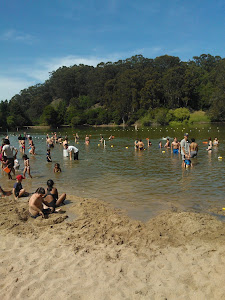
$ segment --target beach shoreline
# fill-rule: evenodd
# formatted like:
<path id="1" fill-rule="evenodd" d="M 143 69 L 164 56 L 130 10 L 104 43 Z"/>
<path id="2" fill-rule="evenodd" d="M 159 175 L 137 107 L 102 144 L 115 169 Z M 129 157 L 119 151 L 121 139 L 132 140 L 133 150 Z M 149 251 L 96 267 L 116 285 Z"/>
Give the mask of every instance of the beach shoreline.
<path id="1" fill-rule="evenodd" d="M 225 237 L 224 223 L 208 214 L 172 210 L 163 212 L 145 223 L 130 218 L 123 212 L 102 201 L 71 196 L 66 197 L 71 201 L 69 205 L 62 206 L 63 213 L 49 215 L 48 219 L 37 218 L 33 219 L 29 217 L 27 198 L 16 201 L 6 198 L 0 198 L 0 226 L 1 244 L 0 248 L 1 258 L 0 268 L 1 280 L 1 299 L 98 299 L 222 299 L 225 291 L 223 281 L 225 263 L 224 246 Z"/>

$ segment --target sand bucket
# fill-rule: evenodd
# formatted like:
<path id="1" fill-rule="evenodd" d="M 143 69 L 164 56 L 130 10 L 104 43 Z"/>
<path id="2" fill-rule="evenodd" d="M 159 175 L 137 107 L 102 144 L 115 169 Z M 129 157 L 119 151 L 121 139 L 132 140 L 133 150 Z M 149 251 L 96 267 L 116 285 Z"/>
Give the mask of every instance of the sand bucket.
<path id="1" fill-rule="evenodd" d="M 11 170 L 7 167 L 6 166 L 3 170 L 7 173 L 10 173 Z"/>

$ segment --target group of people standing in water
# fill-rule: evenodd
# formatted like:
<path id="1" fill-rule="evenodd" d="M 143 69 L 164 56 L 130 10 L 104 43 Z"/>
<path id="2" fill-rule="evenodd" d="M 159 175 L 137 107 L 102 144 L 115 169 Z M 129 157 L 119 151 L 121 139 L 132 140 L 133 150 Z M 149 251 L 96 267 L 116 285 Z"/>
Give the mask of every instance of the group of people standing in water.
<path id="1" fill-rule="evenodd" d="M 165 145 L 162 145 L 162 141 L 159 141 L 158 147 L 161 148 L 171 149 L 171 153 L 176 154 L 181 153 L 182 157 L 182 167 L 187 167 L 192 166 L 191 160 L 189 159 L 196 157 L 198 153 L 198 145 L 193 137 L 189 142 L 188 137 L 188 133 L 184 133 L 184 137 L 181 141 L 177 141 L 179 140 L 175 136 L 171 144 L 169 136 L 166 140 L 166 141 Z M 210 152 L 212 151 L 213 147 L 213 146 L 217 146 L 219 145 L 219 141 L 217 137 L 212 141 L 211 137 L 209 137 L 207 142 L 208 146 L 206 150 Z M 135 146 L 134 146 L 136 150 L 144 150 L 145 146 L 142 140 L 140 139 L 141 140 L 136 139 L 134 143 Z M 146 138 L 147 142 L 147 146 L 150 147 L 152 144 L 149 138 Z"/>
<path id="2" fill-rule="evenodd" d="M 29 213 L 32 218 L 36 218 L 40 216 L 44 217 L 50 213 L 57 212 L 57 207 L 63 204 L 66 198 L 66 194 L 64 193 L 59 197 L 58 192 L 54 185 L 53 180 L 49 179 L 46 188 L 40 187 L 31 195 L 29 202 Z M 31 179 L 32 177 L 30 167 L 29 158 L 25 153 L 27 148 L 30 155 L 36 155 L 34 143 L 31 136 L 24 134 L 22 137 L 21 133 L 18 137 L 19 147 L 24 163 L 23 175 L 17 175 L 15 184 L 13 186 L 12 190 L 8 191 L 4 190 L 0 185 L 0 193 L 4 196 L 9 196 L 13 194 L 15 199 L 29 195 L 22 186 L 22 180 L 25 179 L 26 173 Z M 182 157 L 182 167 L 186 168 L 192 166 L 191 158 L 197 157 L 198 151 L 198 145 L 193 137 L 189 142 L 188 133 L 184 133 L 184 138 L 180 141 L 175 137 L 170 144 L 170 138 L 166 138 L 166 142 L 163 146 L 161 140 L 159 143 L 159 148 L 170 149 L 172 154 L 176 154 L 180 153 Z M 12 172 L 14 176 L 17 169 L 18 170 L 20 165 L 17 159 L 17 155 L 18 151 L 15 147 L 10 145 L 9 137 L 7 136 L 3 141 L 2 145 L 0 148 L 0 160 L 2 164 L 2 170 L 8 174 L 8 178 L 12 180 Z M 60 135 L 59 138 L 55 132 L 51 137 L 47 133 L 46 138 L 47 155 L 46 156 L 47 162 L 52 162 L 50 152 L 52 148 L 54 148 L 56 143 L 61 144 L 63 148 L 63 151 L 67 152 L 70 159 L 78 160 L 79 151 L 75 146 L 69 145 L 69 141 L 67 135 L 64 140 Z M 207 151 L 211 152 L 214 146 L 219 146 L 219 141 L 216 137 L 213 141 L 209 137 L 207 144 Z M 135 150 L 145 150 L 145 143 L 140 139 L 136 139 L 134 144 Z M 55 162 L 54 173 L 61 172 L 60 164 Z M 86 135 L 84 141 L 85 145 L 89 145 L 91 135 Z M 76 144 L 79 144 L 79 136 L 76 132 L 74 136 L 74 140 Z M 147 146 L 151 148 L 152 144 L 148 137 L 147 140 Z M 105 141 L 101 134 L 99 142 L 104 143 Z M 109 140 L 114 139 L 114 136 L 110 135 Z M 28 146 L 26 149 L 26 141 L 28 141 Z"/>

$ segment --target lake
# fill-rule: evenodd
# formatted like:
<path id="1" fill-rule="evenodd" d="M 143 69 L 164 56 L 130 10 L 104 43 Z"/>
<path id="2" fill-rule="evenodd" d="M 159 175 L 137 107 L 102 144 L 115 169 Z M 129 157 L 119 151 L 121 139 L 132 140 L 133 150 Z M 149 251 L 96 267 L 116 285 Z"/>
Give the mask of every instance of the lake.
<path id="1" fill-rule="evenodd" d="M 205 212 L 211 206 L 221 207 L 225 206 L 224 199 L 225 151 L 224 137 L 225 133 L 225 124 L 200 124 L 189 127 L 185 126 L 172 128 L 168 126 L 147 127 L 136 130 L 132 127 L 125 128 L 117 127 L 106 127 L 102 128 L 88 127 L 81 127 L 74 129 L 58 129 L 57 134 L 63 136 L 68 135 L 70 143 L 79 149 L 79 161 L 71 161 L 63 156 L 62 146 L 58 144 L 51 151 L 52 163 L 46 163 L 46 130 L 26 130 L 33 138 L 36 148 L 36 156 L 29 155 L 33 180 L 28 178 L 22 182 L 26 190 L 32 192 L 39 186 L 45 187 L 48 179 L 53 179 L 60 193 L 64 192 L 78 196 L 96 198 L 110 203 L 114 206 L 125 210 L 129 216 L 139 220 L 145 221 L 154 216 L 163 210 L 175 206 L 183 210 L 192 209 Z M 194 137 L 199 145 L 198 158 L 192 159 L 193 168 L 181 169 L 181 156 L 177 154 L 171 154 L 170 150 L 158 148 L 159 140 L 164 146 L 167 135 L 172 140 L 175 135 L 180 141 L 185 132 L 189 132 L 189 138 Z M 206 151 L 207 145 L 203 143 L 207 141 L 209 136 L 218 138 L 220 142 L 219 146 L 210 153 Z M 5 189 L 12 188 L 14 181 L 9 181 L 3 171 L 1 175 L 1 184 Z M 146 151 L 135 151 L 134 142 L 136 138 L 142 139 L 146 146 Z M 10 143 L 19 149 L 17 135 L 23 132 L 9 132 Z M 53 174 L 53 169 L 56 162 L 60 163 L 62 173 Z M 80 137 L 79 144 L 75 145 L 73 135 L 77 131 Z M 19 175 L 23 170 L 22 154 L 18 152 L 18 158 L 21 165 Z M 85 134 L 91 135 L 89 146 L 84 144 Z M 100 134 L 106 139 L 106 148 L 99 142 Z M 146 138 L 150 138 L 152 146 L 148 148 Z M 111 141 L 107 138 L 111 135 L 116 137 Z M 219 155 L 224 159 L 219 160 Z M 3 133 L 0 137 L 4 138 Z"/>

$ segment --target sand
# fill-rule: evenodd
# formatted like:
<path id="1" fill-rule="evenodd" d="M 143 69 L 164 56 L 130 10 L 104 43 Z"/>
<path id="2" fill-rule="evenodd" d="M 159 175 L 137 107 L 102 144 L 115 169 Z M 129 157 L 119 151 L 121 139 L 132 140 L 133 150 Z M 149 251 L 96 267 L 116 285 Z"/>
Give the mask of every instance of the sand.
<path id="1" fill-rule="evenodd" d="M 158 299 L 225 299 L 225 287 L 224 283 L 225 273 L 225 224 L 209 214 L 177 211 L 174 208 L 161 214 L 145 223 L 131 219 L 122 212 L 103 202 L 93 199 L 85 199 L 69 196 L 71 203 L 62 207 L 65 212 L 50 215 L 48 219 L 37 218 L 33 219 L 28 216 L 27 209 L 28 199 L 24 198 L 17 201 L 7 198 L 0 198 L 0 299 L 78 299 L 83 300 Z M 218 209 L 217 213 L 224 213 Z"/>

